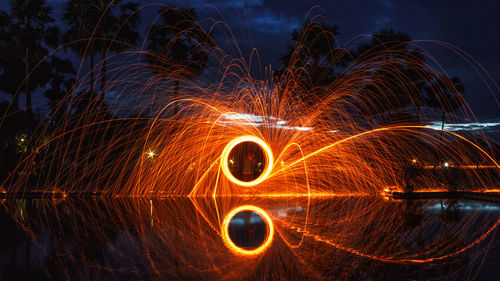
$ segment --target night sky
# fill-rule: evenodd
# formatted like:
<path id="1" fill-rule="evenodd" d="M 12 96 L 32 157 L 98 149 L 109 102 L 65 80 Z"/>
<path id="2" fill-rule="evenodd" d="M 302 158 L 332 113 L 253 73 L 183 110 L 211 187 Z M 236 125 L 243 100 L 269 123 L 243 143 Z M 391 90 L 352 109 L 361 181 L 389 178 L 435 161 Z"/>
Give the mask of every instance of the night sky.
<path id="1" fill-rule="evenodd" d="M 469 1 L 457 0 L 430 0 L 408 1 L 375 0 L 323 1 L 278 1 L 250 0 L 212 1 L 192 0 L 167 2 L 159 0 L 155 3 L 170 3 L 179 7 L 193 7 L 198 10 L 201 20 L 212 18 L 220 19 L 228 24 L 235 36 L 244 56 L 248 57 L 252 48 L 257 48 L 263 66 L 271 64 L 273 69 L 279 69 L 278 59 L 286 51 L 286 46 L 292 44 L 289 33 L 309 15 L 323 16 L 330 24 L 339 26 L 340 35 L 337 40 L 343 45 L 357 36 L 370 34 L 376 31 L 389 28 L 409 34 L 413 40 L 431 40 L 444 41 L 462 49 L 476 59 L 491 75 L 496 81 L 500 81 L 500 38 L 497 31 L 500 26 L 500 1 L 490 0 Z M 434 43 L 422 43 L 418 45 L 426 49 L 444 68 L 449 75 L 460 77 L 466 88 L 465 97 L 474 112 L 480 120 L 500 120 L 500 105 L 495 99 L 494 94 L 500 99 L 500 91 L 493 89 L 493 95 L 481 78 L 467 62 L 451 50 Z M 153 6 L 141 10 L 144 30 L 151 22 L 159 6 Z M 59 19 L 62 15 L 63 0 L 47 0 L 53 8 L 53 17 Z M 230 39 L 227 34 L 215 33 L 219 45 Z M 1 0 L 0 9 L 8 10 L 8 1 Z M 135 1 L 147 4 L 153 1 Z"/>

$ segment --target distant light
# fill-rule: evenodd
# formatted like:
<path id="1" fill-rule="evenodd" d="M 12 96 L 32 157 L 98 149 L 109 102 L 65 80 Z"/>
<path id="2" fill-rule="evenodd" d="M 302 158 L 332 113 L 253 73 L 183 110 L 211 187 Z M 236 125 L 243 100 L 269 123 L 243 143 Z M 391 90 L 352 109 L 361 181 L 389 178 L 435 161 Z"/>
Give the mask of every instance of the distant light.
<path id="1" fill-rule="evenodd" d="M 449 163 L 447 162 L 445 162 L 444 165 L 444 167 L 449 167 Z"/>
<path id="2" fill-rule="evenodd" d="M 416 163 L 417 161 L 418 160 L 414 159 L 413 158 L 412 163 Z"/>
<path id="3" fill-rule="evenodd" d="M 153 150 L 149 150 L 146 154 L 148 155 L 146 156 L 150 159 L 153 159 L 156 154 L 155 153 Z"/>
<path id="4" fill-rule="evenodd" d="M 24 142 L 24 138 L 21 138 L 20 141 L 23 142 Z"/>

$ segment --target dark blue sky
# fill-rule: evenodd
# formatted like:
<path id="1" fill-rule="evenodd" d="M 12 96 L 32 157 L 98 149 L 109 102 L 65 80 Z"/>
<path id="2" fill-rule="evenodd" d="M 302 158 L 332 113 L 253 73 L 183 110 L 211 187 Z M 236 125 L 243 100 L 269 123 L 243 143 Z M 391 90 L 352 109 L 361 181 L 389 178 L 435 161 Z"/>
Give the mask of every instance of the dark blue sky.
<path id="1" fill-rule="evenodd" d="M 469 1 L 457 0 L 437 0 L 399 1 L 383 0 L 318 1 L 271 1 L 257 0 L 243 1 L 234 0 L 232 1 L 205 1 L 215 5 L 221 12 L 233 30 L 238 35 L 238 43 L 244 48 L 255 47 L 259 52 L 263 65 L 272 64 L 275 69 L 279 67 L 277 59 L 283 54 L 286 46 L 291 43 L 289 32 L 301 22 L 308 14 L 324 16 L 330 24 L 338 25 L 341 34 L 338 39 L 342 45 L 357 36 L 369 34 L 381 29 L 390 28 L 409 34 L 413 40 L 437 40 L 449 43 L 463 50 L 476 59 L 492 76 L 496 81 L 500 81 L 500 38 L 498 32 L 500 25 L 500 1 L 490 0 Z M 429 51 L 451 76 L 459 76 L 465 84 L 466 90 L 465 97 L 475 113 L 480 117 L 500 117 L 500 107 L 486 85 L 467 62 L 451 50 L 432 43 L 422 43 L 418 45 Z M 206 2 L 194 0 L 183 2 L 198 5 Z M 500 93 L 497 89 L 494 93 L 499 98 Z M 251 37 L 246 36 L 248 28 Z M 244 2 L 245 9 L 241 8 Z"/>
<path id="2" fill-rule="evenodd" d="M 341 33 L 338 39 L 342 45 L 357 36 L 369 34 L 381 29 L 389 28 L 409 34 L 413 40 L 433 40 L 444 41 L 460 48 L 476 59 L 492 76 L 496 81 L 500 81 L 500 38 L 498 32 L 500 25 L 500 1 L 488 0 L 465 1 L 461 0 L 420 0 L 416 1 L 376 0 L 313 1 L 253 0 L 207 1 L 201 0 L 167 1 L 157 0 L 155 1 L 136 1 L 143 3 L 170 3 L 176 6 L 193 7 L 198 9 L 201 18 L 212 17 L 223 20 L 229 25 L 245 55 L 248 56 L 251 48 L 256 48 L 259 53 L 262 65 L 272 65 L 273 69 L 279 68 L 278 59 L 284 52 L 287 45 L 291 44 L 289 32 L 300 24 L 308 14 L 323 16 L 330 24 L 338 25 Z M 436 44 L 422 43 L 423 47 L 442 65 L 450 76 L 459 76 L 465 84 L 466 90 L 465 97 L 475 113 L 482 118 L 500 118 L 500 106 L 481 78 L 467 62 L 452 51 Z M 142 9 L 143 26 L 150 24 L 156 14 L 157 6 Z M 53 8 L 53 16 L 60 19 L 64 0 L 47 0 Z M 217 38 L 219 44 L 230 39 L 227 34 L 218 33 Z M 7 9 L 8 1 L 1 0 L 0 9 Z M 494 94 L 500 98 L 500 92 L 494 88 Z"/>

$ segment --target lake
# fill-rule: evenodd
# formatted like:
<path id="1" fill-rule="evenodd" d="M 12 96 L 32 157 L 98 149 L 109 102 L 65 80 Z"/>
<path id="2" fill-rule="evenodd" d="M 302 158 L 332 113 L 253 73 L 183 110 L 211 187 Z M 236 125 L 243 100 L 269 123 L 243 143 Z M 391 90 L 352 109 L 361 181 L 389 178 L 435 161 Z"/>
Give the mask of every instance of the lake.
<path id="1" fill-rule="evenodd" d="M 0 280 L 251 280 L 406 280 L 423 279 L 446 280 L 491 280 L 492 276 L 500 276 L 500 236 L 497 232 L 500 216 L 500 205 L 486 202 L 458 200 L 391 200 L 373 196 L 339 196 L 335 197 L 237 197 L 152 199 L 130 198 L 99 199 L 95 198 L 39 199 L 9 199 L 1 202 Z"/>

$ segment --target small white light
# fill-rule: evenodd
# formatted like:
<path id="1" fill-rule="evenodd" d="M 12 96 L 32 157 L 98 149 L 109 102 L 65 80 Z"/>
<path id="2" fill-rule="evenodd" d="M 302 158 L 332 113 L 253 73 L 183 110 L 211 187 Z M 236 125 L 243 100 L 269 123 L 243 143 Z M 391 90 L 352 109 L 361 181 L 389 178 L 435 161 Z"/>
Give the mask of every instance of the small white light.
<path id="1" fill-rule="evenodd" d="M 147 157 L 151 159 L 156 155 L 154 151 L 150 150 L 146 153 L 147 155 Z"/>

